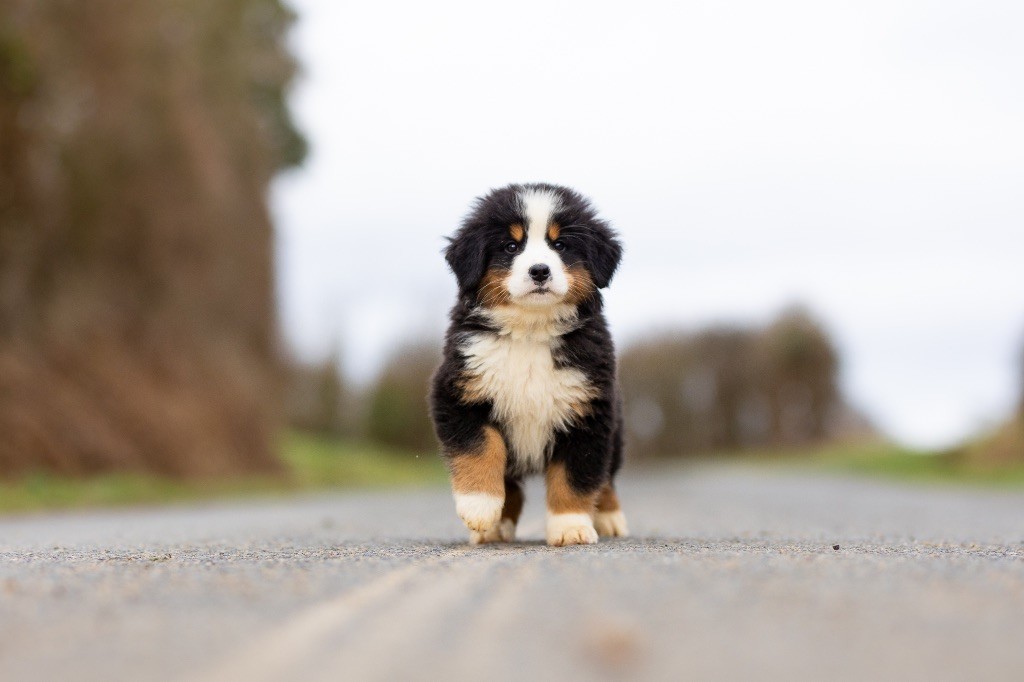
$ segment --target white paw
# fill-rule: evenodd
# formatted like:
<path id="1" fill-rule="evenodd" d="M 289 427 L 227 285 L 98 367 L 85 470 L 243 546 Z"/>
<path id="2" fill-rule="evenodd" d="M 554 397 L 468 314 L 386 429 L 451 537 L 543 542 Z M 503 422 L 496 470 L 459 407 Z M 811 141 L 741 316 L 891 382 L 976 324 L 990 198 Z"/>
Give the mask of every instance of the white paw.
<path id="1" fill-rule="evenodd" d="M 498 524 L 504 501 L 499 497 L 484 493 L 470 493 L 464 494 L 454 493 L 457 513 L 470 531 L 485 532 Z"/>
<path id="2" fill-rule="evenodd" d="M 594 544 L 599 540 L 590 515 L 578 513 L 554 514 L 548 513 L 546 538 L 549 545 L 558 546 L 581 544 Z"/>
<path id="3" fill-rule="evenodd" d="M 622 537 L 627 536 L 629 532 L 625 516 L 621 510 L 606 512 L 596 512 L 594 520 L 594 526 L 599 536 L 606 537 Z"/>
<path id="4" fill-rule="evenodd" d="M 470 530 L 469 542 L 474 545 L 501 542 L 512 542 L 515 537 L 516 524 L 510 519 L 505 518 L 500 520 L 500 522 L 484 532 Z"/>

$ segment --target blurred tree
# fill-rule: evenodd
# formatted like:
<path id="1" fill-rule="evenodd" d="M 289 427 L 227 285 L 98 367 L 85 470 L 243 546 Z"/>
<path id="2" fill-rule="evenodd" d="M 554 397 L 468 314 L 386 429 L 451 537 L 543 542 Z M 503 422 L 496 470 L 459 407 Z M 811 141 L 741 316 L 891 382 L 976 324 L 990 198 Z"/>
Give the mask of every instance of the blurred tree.
<path id="1" fill-rule="evenodd" d="M 691 333 L 670 333 L 629 346 L 620 358 L 620 374 L 625 400 L 627 436 L 631 457 L 681 456 L 758 446 L 799 444 L 833 437 L 848 429 L 864 431 L 868 428 L 842 401 L 837 387 L 838 357 L 830 338 L 805 310 L 795 308 L 785 312 L 764 330 L 722 327 Z"/>
<path id="2" fill-rule="evenodd" d="M 743 376 L 749 373 L 745 366 L 749 359 L 749 335 L 738 329 L 718 328 L 692 335 L 668 334 L 635 344 L 626 349 L 621 358 L 619 371 L 624 395 L 627 429 L 631 451 L 643 455 L 685 454 L 739 444 L 741 426 L 736 416 L 739 402 L 744 395 Z"/>
<path id="3" fill-rule="evenodd" d="M 839 363 L 835 348 L 825 332 L 806 310 L 796 307 L 786 311 L 758 337 L 759 363 L 763 388 L 769 401 L 772 421 L 771 431 L 773 442 L 790 444 L 823 439 L 825 435 L 831 411 L 836 404 L 839 396 L 837 381 Z"/>
<path id="4" fill-rule="evenodd" d="M 1018 381 L 1019 391 L 1018 414 L 1022 421 L 1024 421 L 1024 344 L 1019 355 L 1018 366 Z"/>
<path id="5" fill-rule="evenodd" d="M 309 364 L 293 363 L 287 373 L 286 418 L 289 425 L 298 429 L 336 436 L 352 435 L 355 418 L 350 407 L 354 402 L 345 383 L 337 354 L 333 354 L 322 362 Z"/>
<path id="6" fill-rule="evenodd" d="M 441 352 L 438 346 L 430 344 L 419 344 L 402 348 L 392 355 L 374 384 L 369 390 L 367 398 L 366 435 L 376 441 L 398 447 L 421 451 L 435 449 L 436 443 L 427 407 L 426 397 L 430 377 L 441 361 Z"/>
<path id="7" fill-rule="evenodd" d="M 285 109 L 285 92 L 296 67 L 282 45 L 293 15 L 277 0 L 89 0 L 5 0 L 0 15 L 0 474 L 46 469 L 70 474 L 130 468 L 179 475 L 207 475 L 276 468 L 271 446 L 279 421 L 279 377 L 271 266 L 272 233 L 264 196 L 274 172 L 302 160 L 305 148 Z"/>
<path id="8" fill-rule="evenodd" d="M 989 433 L 950 451 L 951 455 L 974 466 L 997 469 L 1002 467 L 1019 465 L 1024 462 L 1024 347 L 1019 356 L 1017 371 L 1020 395 L 1018 404 L 1012 416 L 1003 424 Z"/>

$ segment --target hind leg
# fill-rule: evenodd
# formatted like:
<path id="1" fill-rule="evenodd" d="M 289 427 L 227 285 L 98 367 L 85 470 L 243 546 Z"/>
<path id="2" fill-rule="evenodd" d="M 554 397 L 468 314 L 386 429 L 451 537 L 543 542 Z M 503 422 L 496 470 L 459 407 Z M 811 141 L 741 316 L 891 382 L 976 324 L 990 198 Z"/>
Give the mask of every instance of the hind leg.
<path id="1" fill-rule="evenodd" d="M 596 543 L 599 537 L 594 525 L 598 496 L 609 477 L 609 471 L 616 468 L 614 456 L 618 448 L 615 410 L 608 402 L 596 401 L 591 404 L 591 413 L 567 431 L 560 432 L 556 437 L 551 458 L 545 473 L 547 492 L 547 541 L 549 545 L 558 546 Z"/>
<path id="2" fill-rule="evenodd" d="M 594 526 L 600 536 L 605 537 L 628 536 L 628 527 L 612 482 L 608 481 L 602 488 L 598 496 L 594 521 Z"/>
<path id="3" fill-rule="evenodd" d="M 619 405 L 615 431 L 613 438 L 613 449 L 610 469 L 607 481 L 602 487 L 598 495 L 594 519 L 594 526 L 600 536 L 605 537 L 628 536 L 628 526 L 614 487 L 614 478 L 622 465 L 623 455 L 621 405 Z"/>
<path id="4" fill-rule="evenodd" d="M 519 478 L 505 477 L 504 484 L 505 495 L 499 523 L 482 532 L 470 530 L 470 544 L 482 544 L 498 542 L 512 542 L 515 537 L 515 531 L 524 503 L 524 497 L 522 484 Z"/>

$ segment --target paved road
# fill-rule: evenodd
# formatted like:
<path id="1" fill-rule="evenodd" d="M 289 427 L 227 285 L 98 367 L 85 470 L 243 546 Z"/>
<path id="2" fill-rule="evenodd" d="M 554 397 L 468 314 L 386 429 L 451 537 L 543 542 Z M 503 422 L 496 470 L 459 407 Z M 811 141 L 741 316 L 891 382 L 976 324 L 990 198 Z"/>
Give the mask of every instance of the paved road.
<path id="1" fill-rule="evenodd" d="M 159 510 L 60 515 L 0 521 L 0 679 L 7 680 L 394 680 L 587 680 L 777 679 L 1024 680 L 1024 494 L 918 487 L 723 466 L 630 477 L 620 486 L 635 538 L 556 550 L 542 545 L 540 490 L 531 488 L 522 529 L 525 542 L 510 546 L 467 547 L 449 497 L 441 490 L 380 494 L 341 494 L 296 500 L 239 503 Z"/>

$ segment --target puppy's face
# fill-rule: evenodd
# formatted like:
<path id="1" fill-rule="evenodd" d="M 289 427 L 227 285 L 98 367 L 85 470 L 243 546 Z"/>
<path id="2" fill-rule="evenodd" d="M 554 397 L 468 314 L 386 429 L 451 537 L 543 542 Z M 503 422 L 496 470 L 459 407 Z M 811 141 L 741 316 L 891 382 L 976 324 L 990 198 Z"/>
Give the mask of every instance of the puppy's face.
<path id="1" fill-rule="evenodd" d="M 525 305 L 548 305 L 560 302 L 569 294 L 571 288 L 580 289 L 587 286 L 585 268 L 575 267 L 580 261 L 566 245 L 575 239 L 562 239 L 561 227 L 555 219 L 556 198 L 552 192 L 528 191 L 519 195 L 523 208 L 523 222 L 509 225 L 505 241 L 499 254 L 492 260 L 489 284 L 499 286 L 513 302 Z"/>
<path id="2" fill-rule="evenodd" d="M 475 293 L 484 306 L 513 305 L 528 307 L 544 307 L 563 303 L 578 304 L 609 283 L 621 256 L 621 248 L 614 234 L 583 197 L 569 189 L 551 185 L 511 185 L 481 198 L 451 241 L 445 255 L 457 277 L 462 293 Z"/>

